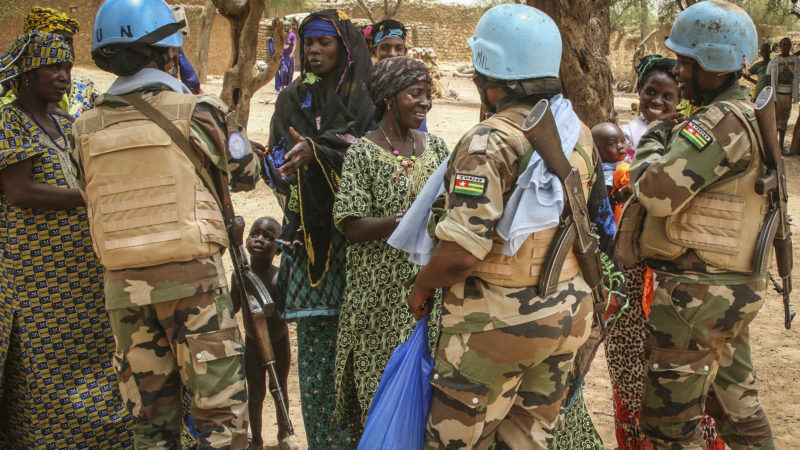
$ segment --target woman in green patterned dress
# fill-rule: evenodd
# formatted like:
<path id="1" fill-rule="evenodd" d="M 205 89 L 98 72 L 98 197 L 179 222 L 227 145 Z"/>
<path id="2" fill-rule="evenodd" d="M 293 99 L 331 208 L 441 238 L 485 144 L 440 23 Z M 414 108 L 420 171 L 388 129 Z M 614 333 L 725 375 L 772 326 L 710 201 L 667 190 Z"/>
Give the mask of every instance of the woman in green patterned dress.
<path id="1" fill-rule="evenodd" d="M 346 154 L 340 188 L 333 210 L 334 223 L 349 241 L 346 263 L 346 288 L 340 317 L 336 359 L 337 408 L 334 413 L 335 420 L 340 416 L 342 405 L 352 404 L 351 391 L 342 387 L 354 380 L 357 399 L 364 420 L 386 364 L 394 349 L 410 336 L 416 322 L 408 311 L 404 301 L 410 289 L 402 284 L 415 275 L 420 268 L 409 262 L 405 253 L 389 246 L 386 241 L 429 177 L 449 153 L 442 139 L 428 133 L 417 131 L 431 107 L 431 77 L 423 62 L 405 57 L 384 59 L 373 66 L 368 86 L 381 126 L 352 145 Z M 435 317 L 431 322 L 430 342 L 433 347 L 439 330 Z"/>

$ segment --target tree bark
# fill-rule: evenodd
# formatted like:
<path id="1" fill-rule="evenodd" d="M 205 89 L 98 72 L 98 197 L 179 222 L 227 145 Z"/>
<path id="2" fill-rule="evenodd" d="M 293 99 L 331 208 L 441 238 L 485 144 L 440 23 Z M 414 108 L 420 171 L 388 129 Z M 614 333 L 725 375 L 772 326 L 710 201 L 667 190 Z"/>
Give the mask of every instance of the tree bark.
<path id="1" fill-rule="evenodd" d="M 216 8 L 211 0 L 207 0 L 206 4 L 201 15 L 201 22 L 198 41 L 197 56 L 195 60 L 197 63 L 196 70 L 200 84 L 204 84 L 207 79 L 208 55 L 211 35 L 214 18 L 217 12 Z"/>
<path id="2" fill-rule="evenodd" d="M 241 1 L 225 0 L 213 0 L 214 5 L 219 9 L 220 14 L 229 21 L 232 46 L 232 55 L 231 66 L 225 71 L 222 90 L 220 96 L 223 101 L 236 111 L 236 118 L 238 123 L 246 126 L 249 118 L 250 102 L 254 93 L 268 82 L 273 79 L 279 67 L 285 38 L 281 22 L 277 18 L 273 19 L 272 28 L 274 39 L 274 51 L 265 70 L 259 72 L 255 65 L 257 56 L 257 46 L 259 22 L 263 14 L 265 6 L 263 0 L 245 0 Z M 240 9 L 240 3 L 245 3 L 244 7 Z"/>
<path id="3" fill-rule="evenodd" d="M 560 76 L 566 97 L 571 101 L 574 109 L 582 121 L 590 127 L 600 122 L 616 120 L 616 113 L 613 106 L 612 72 L 606 58 L 609 52 L 610 30 L 610 22 L 609 9 L 611 0 L 527 0 L 527 4 L 545 12 L 558 24 L 562 38 L 562 53 Z"/>

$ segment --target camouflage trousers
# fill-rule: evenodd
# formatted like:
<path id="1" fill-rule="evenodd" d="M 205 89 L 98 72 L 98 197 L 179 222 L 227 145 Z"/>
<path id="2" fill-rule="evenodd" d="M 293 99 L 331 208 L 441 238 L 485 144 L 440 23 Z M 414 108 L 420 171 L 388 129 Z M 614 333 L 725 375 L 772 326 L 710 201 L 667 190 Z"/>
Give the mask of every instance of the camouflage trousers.
<path id="1" fill-rule="evenodd" d="M 191 413 L 198 434 L 199 448 L 228 449 L 244 449 L 247 445 L 247 404 L 242 339 L 235 319 L 231 298 L 226 288 L 171 301 L 136 307 L 109 310 L 110 322 L 117 346 L 113 360 L 122 397 L 135 419 L 134 442 L 137 449 L 179 449 L 182 424 L 182 384 L 193 393 Z"/>
<path id="2" fill-rule="evenodd" d="M 755 372 L 752 364 L 748 325 L 754 319 L 762 305 L 766 282 L 722 286 L 682 283 L 661 277 L 655 292 L 648 322 L 647 359 L 640 423 L 644 434 L 659 448 L 706 449 L 700 426 L 704 410 L 717 421 L 717 434 L 733 449 L 754 448 L 774 448 L 770 426 L 754 388 Z"/>
<path id="3" fill-rule="evenodd" d="M 567 389 L 566 383 L 576 351 L 588 339 L 592 322 L 592 300 L 589 295 L 575 301 L 572 308 L 527 323 L 486 331 L 454 334 L 443 331 L 437 348 L 433 379 L 433 396 L 427 424 L 425 449 L 486 449 L 496 438 L 499 448 L 524 449 L 547 448 L 553 438 L 554 430 Z"/>

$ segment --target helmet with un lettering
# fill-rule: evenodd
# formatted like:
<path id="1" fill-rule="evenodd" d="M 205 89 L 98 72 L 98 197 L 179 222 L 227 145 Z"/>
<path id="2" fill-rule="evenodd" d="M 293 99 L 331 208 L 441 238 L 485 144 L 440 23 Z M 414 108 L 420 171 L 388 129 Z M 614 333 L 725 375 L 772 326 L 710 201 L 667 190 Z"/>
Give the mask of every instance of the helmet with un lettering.
<path id="1" fill-rule="evenodd" d="M 106 0 L 99 8 L 94 21 L 92 37 L 92 58 L 101 69 L 120 75 L 130 75 L 137 72 L 146 65 L 155 60 L 162 69 L 168 60 L 167 48 L 181 47 L 183 40 L 180 30 L 185 26 L 185 21 L 176 21 L 171 7 L 163 0 Z"/>
<path id="2" fill-rule="evenodd" d="M 481 16 L 473 35 L 467 42 L 472 51 L 473 61 L 476 71 L 483 75 L 501 80 L 522 80 L 546 77 L 558 77 L 562 51 L 562 44 L 559 29 L 553 20 L 545 13 L 535 8 L 520 4 L 503 4 L 491 8 Z"/>
<path id="3" fill-rule="evenodd" d="M 758 48 L 757 32 L 753 20 L 741 7 L 721 0 L 707 0 L 692 5 L 679 14 L 672 27 L 669 38 L 665 42 L 666 46 L 676 54 L 694 59 L 702 69 L 712 72 L 725 73 L 741 70 L 757 58 Z"/>

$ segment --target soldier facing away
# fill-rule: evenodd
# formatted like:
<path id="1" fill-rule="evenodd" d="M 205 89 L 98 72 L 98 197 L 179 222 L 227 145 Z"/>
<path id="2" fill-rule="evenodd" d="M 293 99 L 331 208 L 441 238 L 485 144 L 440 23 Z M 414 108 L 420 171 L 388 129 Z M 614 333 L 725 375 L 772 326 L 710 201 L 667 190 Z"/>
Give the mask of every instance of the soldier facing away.
<path id="1" fill-rule="evenodd" d="M 85 113 L 75 125 L 76 147 L 74 154 L 81 171 L 81 190 L 88 205 L 94 246 L 107 270 L 105 274 L 106 305 L 117 347 L 114 360 L 123 399 L 136 419 L 135 448 L 178 449 L 181 426 L 181 384 L 193 391 L 192 413 L 201 448 L 245 448 L 247 444 L 247 397 L 243 357 L 243 342 L 238 329 L 220 252 L 229 245 L 216 191 L 208 173 L 214 169 L 227 175 L 232 190 L 251 190 L 257 181 L 259 168 L 248 141 L 233 121 L 233 113 L 214 95 L 195 96 L 175 78 L 175 57 L 183 41 L 170 8 L 163 0 L 106 0 L 99 9 L 94 23 L 92 56 L 99 67 L 119 76 L 90 112 Z"/>
<path id="2" fill-rule="evenodd" d="M 547 251 L 555 235 L 561 211 L 548 200 L 563 197 L 562 185 L 546 169 L 549 184 L 542 181 L 544 161 L 533 151 L 520 126 L 538 100 L 549 99 L 565 155 L 579 170 L 584 191 L 588 190 L 589 164 L 594 165 L 591 133 L 560 94 L 559 66 L 561 57 L 561 36 L 555 23 L 545 13 L 526 5 L 509 4 L 494 7 L 483 15 L 469 41 L 476 70 L 474 79 L 484 106 L 497 114 L 473 127 L 459 140 L 445 175 L 446 217 L 434 227 L 439 241 L 428 264 L 419 273 L 408 299 L 409 308 L 418 320 L 429 310 L 434 289 L 448 287 L 443 303 L 442 326 L 432 382 L 434 387 L 426 435 L 425 448 L 485 449 L 496 439 L 502 448 L 547 448 L 552 438 L 575 353 L 589 335 L 592 323 L 591 290 L 579 272 L 572 249 L 566 256 L 555 294 L 541 297 L 537 287 Z M 520 179 L 539 185 L 536 191 Z"/>
<path id="3" fill-rule="evenodd" d="M 763 304 L 767 275 L 756 271 L 754 261 L 757 238 L 767 210 L 767 198 L 755 192 L 755 181 L 765 174 L 764 150 L 752 103 L 737 81 L 744 66 L 757 55 L 756 28 L 747 13 L 737 6 L 718 0 L 710 0 L 690 6 L 677 17 L 665 45 L 677 54 L 675 73 L 682 96 L 700 108 L 687 119 L 673 115 L 658 119 L 641 139 L 631 169 L 631 185 L 647 213 L 639 240 L 641 254 L 656 273 L 658 281 L 648 322 L 647 359 L 641 414 L 641 429 L 657 448 L 705 448 L 700 426 L 704 410 L 717 421 L 717 432 L 730 448 L 774 448 L 770 427 L 753 385 L 755 377 L 750 351 L 748 326 Z"/>

